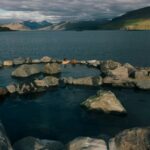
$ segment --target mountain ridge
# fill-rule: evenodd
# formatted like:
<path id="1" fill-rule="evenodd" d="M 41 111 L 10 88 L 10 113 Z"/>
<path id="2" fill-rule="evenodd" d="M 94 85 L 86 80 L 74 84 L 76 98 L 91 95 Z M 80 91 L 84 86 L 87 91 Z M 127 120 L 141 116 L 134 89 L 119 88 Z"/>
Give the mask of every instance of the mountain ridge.
<path id="1" fill-rule="evenodd" d="M 24 21 L 20 23 L 13 23 L 1 25 L 1 27 L 6 27 L 10 29 L 10 30 L 29 31 L 35 30 L 46 31 L 75 31 L 94 30 L 150 30 L 150 6 L 142 8 L 131 11 L 130 11 L 120 16 L 116 17 L 115 16 L 112 20 L 104 19 L 91 20 L 83 21 L 67 21 L 56 23 L 51 23 L 45 20 L 45 21 L 38 22 L 32 21 Z"/>
<path id="2" fill-rule="evenodd" d="M 20 31 L 27 31 L 31 29 L 25 26 L 21 23 L 11 23 L 9 24 L 2 24 L 1 27 L 6 27 L 10 29 L 10 30 L 14 30 L 17 31 L 15 30 Z"/>
<path id="3" fill-rule="evenodd" d="M 116 29 L 121 30 L 150 30 L 150 7 L 145 7 L 143 8 L 131 11 L 128 12 L 121 16 L 113 18 L 113 19 L 105 24 L 101 25 L 99 29 L 112 30 Z"/>

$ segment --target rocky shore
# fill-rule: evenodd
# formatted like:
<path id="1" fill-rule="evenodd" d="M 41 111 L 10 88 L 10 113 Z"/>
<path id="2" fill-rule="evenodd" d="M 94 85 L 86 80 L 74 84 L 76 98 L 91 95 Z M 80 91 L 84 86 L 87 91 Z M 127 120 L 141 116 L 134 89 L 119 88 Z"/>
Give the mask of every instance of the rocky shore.
<path id="1" fill-rule="evenodd" d="M 57 141 L 46 139 L 41 139 L 29 136 L 24 138 L 17 141 L 13 144 L 11 144 L 11 142 L 7 136 L 7 134 L 2 123 L 0 123 L 0 149 L 3 150 L 149 150 L 150 148 L 150 127 L 140 128 L 134 128 L 125 130 L 119 133 L 114 137 L 106 141 L 104 139 L 87 137 L 78 137 L 67 143 L 63 143 L 59 141 Z"/>
<path id="2" fill-rule="evenodd" d="M 29 94 L 46 91 L 52 88 L 61 88 L 63 84 L 63 86 L 70 86 L 68 85 L 77 86 L 99 87 L 108 86 L 122 88 L 133 88 L 141 90 L 150 90 L 150 69 L 148 66 L 147 68 L 134 66 L 128 63 L 122 64 L 122 63 L 111 60 L 104 61 L 96 60 L 81 61 L 77 60 L 64 60 L 59 60 L 46 56 L 40 59 L 24 58 L 20 57 L 12 60 L 5 60 L 0 62 L 0 68 L 2 69 L 8 67 L 14 67 L 10 77 L 20 79 L 25 79 L 31 78 L 28 82 L 15 83 L 11 83 L 5 87 L 0 87 L 0 97 L 4 98 L 11 95 L 20 95 Z M 106 141 L 103 139 L 88 137 L 78 137 L 67 144 L 64 144 L 58 141 L 49 140 L 45 139 L 39 139 L 35 137 L 25 137 L 12 145 L 5 133 L 2 123 L 0 125 L 0 149 L 5 150 L 146 150 L 150 149 L 150 127 L 142 128 L 136 128 L 130 129 L 123 131 L 108 141 Z M 110 91 L 99 90 L 95 95 L 90 97 L 78 105 L 87 111 L 92 111 L 109 115 L 127 115 L 127 111 L 123 105 L 114 93 Z M 68 64 L 77 65 L 83 65 L 97 69 L 99 72 L 99 76 L 85 76 L 77 78 L 71 77 L 65 77 L 61 76 L 63 66 Z M 42 78 L 39 76 L 42 75 Z"/>
<path id="3" fill-rule="evenodd" d="M 14 71 L 12 72 L 11 76 L 17 78 L 25 78 L 33 76 L 33 75 L 44 74 L 45 77 L 42 79 L 36 79 L 29 83 L 15 84 L 11 84 L 5 87 L 1 87 L 0 90 L 0 96 L 5 96 L 9 94 L 15 93 L 22 94 L 37 92 L 39 92 L 48 89 L 49 87 L 58 86 L 61 84 L 80 86 L 109 86 L 123 88 L 134 88 L 142 90 L 150 90 L 150 69 L 148 66 L 147 68 L 141 67 L 135 67 L 128 63 L 122 64 L 118 62 L 110 60 L 105 61 L 93 60 L 84 61 L 70 60 L 68 62 L 69 64 L 76 65 L 76 64 L 85 65 L 89 67 L 93 67 L 100 71 L 100 75 L 98 76 L 84 76 L 80 78 L 66 77 L 57 77 L 54 75 L 61 74 L 61 65 L 63 64 L 63 60 L 59 60 L 51 58 L 51 57 L 46 56 L 39 59 L 23 58 L 19 57 L 12 60 L 5 60 L 2 62 L 0 62 L 0 67 L 11 67 L 15 67 Z M 41 67 L 37 64 L 46 64 L 42 67 Z"/>
<path id="4" fill-rule="evenodd" d="M 12 60 L 5 60 L 1 63 L 1 67 L 15 67 L 11 74 L 12 77 L 22 79 L 26 78 L 27 79 L 32 77 L 33 78 L 26 82 L 16 83 L 12 83 L 4 87 L 0 87 L 0 97 L 5 97 L 14 94 L 20 95 L 36 93 L 45 91 L 54 87 L 57 88 L 61 88 L 62 86 L 66 86 L 70 85 L 75 86 L 82 86 L 99 87 L 107 86 L 123 88 L 135 88 L 141 90 L 150 90 L 150 68 L 136 67 L 128 63 L 122 64 L 122 63 L 111 60 L 104 61 L 94 60 L 81 61 L 77 60 L 59 60 L 46 56 L 45 56 L 40 59 L 24 58 L 19 57 Z M 115 94 L 110 91 L 98 91 L 95 96 L 91 97 L 80 105 L 85 108 L 89 111 L 96 111 L 108 114 L 127 114 L 127 112 L 115 95 Z M 65 66 L 69 64 L 76 65 L 86 65 L 90 70 L 91 66 L 99 71 L 99 76 L 85 76 L 78 78 L 69 77 L 65 77 L 61 76 L 62 66 Z M 39 77 L 42 74 L 43 78 Z"/>
<path id="5" fill-rule="evenodd" d="M 4 87 L 0 87 L 0 97 L 5 97 L 14 94 L 20 95 L 36 93 L 45 91 L 54 87 L 57 88 L 61 88 L 63 84 L 63 86 L 71 85 L 74 86 L 81 86 L 100 87 L 107 86 L 123 88 L 135 88 L 141 90 L 150 90 L 150 68 L 136 67 L 128 63 L 122 64 L 122 63 L 111 60 L 104 61 L 94 60 L 81 61 L 77 60 L 59 60 L 46 56 L 45 56 L 40 59 L 23 58 L 19 57 L 12 60 L 5 60 L 0 63 L 1 67 L 15 67 L 11 74 L 12 78 L 27 79 L 33 77 L 33 78 L 26 82 L 16 83 L 12 83 Z M 113 114 L 127 114 L 127 112 L 115 95 L 115 94 L 110 91 L 98 91 L 96 96 L 91 97 L 81 104 L 82 107 L 86 108 L 86 110 L 102 112 L 108 114 L 108 113 Z M 93 67 L 99 71 L 99 76 L 85 76 L 78 78 L 69 77 L 65 77 L 61 76 L 62 66 L 69 64 L 76 65 L 84 65 L 90 68 Z M 42 73 L 43 78 L 39 77 L 41 75 Z M 35 74 L 37 76 L 34 78 Z"/>

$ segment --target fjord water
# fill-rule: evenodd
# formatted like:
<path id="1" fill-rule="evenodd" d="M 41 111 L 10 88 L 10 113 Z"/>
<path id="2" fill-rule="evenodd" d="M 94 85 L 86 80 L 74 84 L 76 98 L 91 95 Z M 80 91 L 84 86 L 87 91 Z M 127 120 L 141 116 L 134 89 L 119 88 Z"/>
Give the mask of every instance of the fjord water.
<path id="1" fill-rule="evenodd" d="M 26 136 L 33 136 L 41 138 L 46 138 L 55 140 L 59 140 L 65 143 L 76 137 L 81 136 L 104 137 L 102 138 L 112 137 L 120 131 L 127 128 L 139 126 L 150 126 L 150 92 L 146 91 L 141 91 L 130 89 L 120 89 L 107 87 L 103 88 L 74 87 L 72 86 L 63 86 L 61 87 L 49 90 L 43 93 L 25 96 L 13 96 L 9 97 L 3 102 L 1 102 L 0 109 L 0 117 L 12 142 Z M 150 47 L 150 32 L 144 31 L 140 32 L 112 31 L 106 31 L 64 32 L 0 32 L 0 58 L 1 60 L 18 57 L 20 56 L 25 57 L 39 58 L 46 55 L 62 59 L 65 58 L 72 59 L 72 58 L 88 60 L 89 59 L 98 59 L 102 60 L 113 59 L 122 62 L 127 62 L 139 66 L 150 66 L 150 57 L 149 53 Z M 85 100 L 90 96 L 95 94 L 99 89 L 105 89 L 112 90 L 120 100 L 122 102 L 128 113 L 127 117 L 122 117 L 88 113 L 80 108 L 80 103 Z M 71 76 L 75 77 L 88 76 L 96 76 L 101 73 L 97 70 L 78 65 L 76 66 L 67 66 L 66 68 L 62 67 L 62 72 L 61 76 Z M 11 78 L 10 75 L 14 68 L 5 68 L 0 70 L 0 85 L 5 87 L 8 83 L 17 82 L 22 82 L 22 81 Z"/>
<path id="2" fill-rule="evenodd" d="M 91 59 L 103 59 L 101 60 L 112 59 L 117 60 L 123 62 L 128 62 L 134 65 L 142 65 L 146 66 L 150 64 L 149 54 L 150 44 L 149 40 L 150 38 L 150 31 L 139 31 L 141 32 L 133 31 L 128 32 L 126 31 L 92 31 L 76 32 L 72 31 L 58 32 L 42 32 L 0 32 L 0 59 L 6 59 L 14 57 L 25 56 L 30 56 L 38 58 L 44 55 L 49 55 L 58 58 L 64 58 Z"/>

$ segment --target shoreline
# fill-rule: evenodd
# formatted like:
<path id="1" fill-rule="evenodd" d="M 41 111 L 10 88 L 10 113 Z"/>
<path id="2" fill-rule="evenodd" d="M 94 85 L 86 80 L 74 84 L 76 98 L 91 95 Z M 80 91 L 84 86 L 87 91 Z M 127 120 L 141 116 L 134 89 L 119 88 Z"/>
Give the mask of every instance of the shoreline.
<path id="1" fill-rule="evenodd" d="M 37 76 L 43 74 L 44 78 L 36 78 L 29 82 L 20 83 L 7 85 L 6 87 L 0 87 L 0 96 L 5 99 L 6 96 L 17 95 L 21 95 L 32 94 L 49 90 L 55 88 L 61 88 L 64 86 L 72 86 L 95 87 L 100 87 L 105 86 L 117 88 L 131 88 L 146 91 L 150 91 L 150 67 L 135 67 L 128 63 L 122 64 L 118 62 L 111 60 L 102 61 L 98 60 L 89 60 L 83 61 L 75 60 L 66 60 L 67 64 L 64 64 L 64 61 L 55 59 L 48 56 L 45 56 L 39 59 L 25 58 L 16 58 L 12 60 L 4 60 L 1 64 L 1 69 L 9 67 L 13 67 L 14 69 L 11 76 L 17 79 L 18 78 L 22 79 L 27 78 L 27 79 L 35 75 Z M 67 143 L 63 143 L 59 141 L 54 141 L 53 139 L 47 140 L 46 146 L 42 139 L 38 139 L 38 137 L 25 137 L 14 143 L 12 147 L 11 143 L 3 131 L 0 127 L 1 136 L 6 139 L 7 143 L 3 143 L 2 144 L 0 140 L 0 146 L 4 144 L 7 149 L 16 150 L 24 148 L 30 144 L 30 149 L 35 150 L 35 144 L 38 143 L 42 147 L 50 148 L 56 150 L 77 150 L 84 147 L 88 144 L 87 148 L 91 147 L 95 150 L 92 146 L 96 145 L 97 149 L 108 150 L 115 150 L 119 149 L 124 145 L 125 147 L 131 144 L 131 148 L 134 145 L 130 139 L 133 138 L 143 144 L 138 145 L 137 143 L 136 147 L 147 147 L 146 143 L 144 143 L 143 138 L 148 141 L 147 136 L 150 132 L 150 127 L 134 128 L 122 131 L 118 134 L 110 139 L 101 138 L 95 137 L 78 137 Z M 114 94 L 110 91 L 98 91 L 96 95 L 88 98 L 85 102 L 78 105 L 87 111 L 91 111 L 103 113 L 106 115 L 116 115 L 120 117 L 126 117 L 128 112 L 126 110 Z M 95 68 L 100 72 L 99 76 L 84 76 L 79 78 L 67 77 L 61 77 L 62 70 L 61 66 L 66 66 L 70 64 L 74 66 L 79 65 L 87 66 L 90 70 L 90 68 Z M 106 105 L 102 107 L 103 103 L 102 100 L 106 101 L 111 97 L 112 100 L 110 105 Z M 98 98 L 97 107 L 88 104 L 95 103 Z M 42 69 L 37 65 L 41 65 L 42 63 L 43 65 Z M 122 141 L 118 144 L 118 139 Z M 138 135 L 135 137 L 134 135 Z"/>
<path id="2" fill-rule="evenodd" d="M 11 76 L 15 78 L 27 78 L 31 76 L 43 74 L 44 78 L 41 79 L 34 80 L 29 83 L 15 84 L 11 84 L 0 88 L 0 95 L 1 97 L 9 95 L 16 93 L 21 94 L 28 94 L 48 90 L 48 88 L 55 86 L 58 87 L 63 84 L 63 85 L 84 86 L 94 86 L 92 87 L 108 86 L 122 88 L 133 88 L 141 90 L 150 90 L 150 67 L 135 67 L 128 63 L 122 64 L 118 62 L 111 60 L 102 61 L 100 60 L 86 60 L 88 61 L 82 60 L 83 61 L 75 60 L 67 60 L 65 63 L 63 60 L 59 60 L 52 58 L 48 56 L 45 56 L 40 59 L 24 58 L 20 57 L 12 60 L 5 60 L 2 62 L 0 62 L 0 69 L 6 68 L 9 67 L 13 67 L 17 70 L 17 74 L 19 71 L 19 75 L 12 74 Z M 87 66 L 90 70 L 90 68 L 94 68 L 98 70 L 101 74 L 98 76 L 84 76 L 80 78 L 66 77 L 55 76 L 58 74 L 61 74 L 61 66 L 66 66 L 69 64 L 76 66 L 74 65 L 82 65 Z M 54 79 L 58 82 L 53 85 L 53 83 L 49 83 L 48 85 L 44 85 L 44 79 L 45 78 L 51 78 L 50 80 Z M 45 68 L 45 71 L 38 66 L 39 65 L 43 64 Z M 26 71 L 27 70 L 32 72 L 34 73 L 28 74 Z M 21 73 L 25 71 L 25 76 Z M 25 92 L 20 92 L 20 90 L 25 90 Z M 20 68 L 23 67 L 25 68 Z"/>

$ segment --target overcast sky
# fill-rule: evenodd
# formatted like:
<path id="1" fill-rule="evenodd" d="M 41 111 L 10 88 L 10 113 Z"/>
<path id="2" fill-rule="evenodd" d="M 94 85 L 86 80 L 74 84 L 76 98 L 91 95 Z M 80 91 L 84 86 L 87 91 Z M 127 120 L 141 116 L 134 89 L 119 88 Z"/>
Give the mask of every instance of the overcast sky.
<path id="1" fill-rule="evenodd" d="M 101 18 L 109 18 L 120 15 L 130 10 L 141 8 L 146 6 L 150 6 L 150 0 L 0 0 L 0 20 L 2 21 L 6 21 L 10 20 L 12 21 L 31 20 L 35 20 L 39 21 L 44 20 L 48 20 L 52 22 L 55 22 L 65 20 L 87 20 Z"/>

